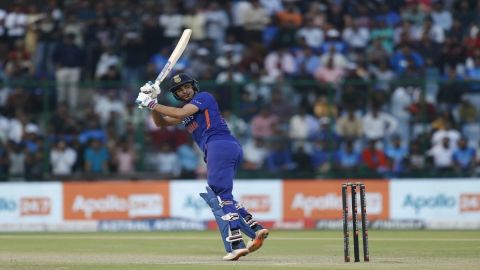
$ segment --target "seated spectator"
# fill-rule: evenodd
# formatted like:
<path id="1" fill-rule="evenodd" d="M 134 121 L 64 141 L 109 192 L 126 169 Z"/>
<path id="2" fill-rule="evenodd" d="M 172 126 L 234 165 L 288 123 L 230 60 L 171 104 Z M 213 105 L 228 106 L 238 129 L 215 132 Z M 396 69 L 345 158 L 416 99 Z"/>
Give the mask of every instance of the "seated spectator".
<path id="1" fill-rule="evenodd" d="M 177 149 L 177 155 L 180 162 L 181 172 L 180 177 L 183 178 L 191 179 L 196 177 L 196 170 L 198 166 L 199 162 L 199 157 L 196 152 L 194 148 L 194 140 L 190 140 L 185 143 L 180 145 Z"/>
<path id="2" fill-rule="evenodd" d="M 26 159 L 27 157 L 24 145 L 21 143 L 16 143 L 10 140 L 8 147 L 8 153 L 7 151 L 8 159 L 8 172 L 9 176 L 15 178 L 20 179 L 24 179 L 26 171 Z"/>
<path id="3" fill-rule="evenodd" d="M 303 17 L 299 10 L 297 9 L 293 3 L 287 2 L 286 2 L 283 10 L 277 12 L 276 17 L 280 26 L 289 26 L 291 25 L 295 27 L 300 27 L 302 23 L 303 19 Z"/>
<path id="4" fill-rule="evenodd" d="M 135 163 L 137 160 L 137 156 L 136 152 L 131 144 L 129 144 L 127 140 L 123 140 L 118 143 L 113 154 L 114 164 L 115 162 L 117 172 L 121 174 L 130 174 L 135 172 Z"/>
<path id="5" fill-rule="evenodd" d="M 454 150 L 452 158 L 453 158 L 453 163 L 455 170 L 463 175 L 466 175 L 473 172 L 475 168 L 476 154 L 476 150 L 473 148 L 468 146 L 468 140 L 465 138 L 460 138 L 457 143 L 458 146 L 456 150 Z"/>
<path id="6" fill-rule="evenodd" d="M 179 176 L 181 172 L 181 163 L 177 154 L 172 147 L 170 142 L 164 142 L 160 147 L 158 152 L 152 155 L 151 164 L 155 169 L 156 172 L 160 174 L 161 177 L 170 178 L 175 178 Z"/>
<path id="7" fill-rule="evenodd" d="M 108 173 L 108 163 L 110 159 L 110 155 L 107 149 L 104 145 L 103 142 L 98 139 L 94 138 L 90 140 L 89 146 L 85 149 L 84 158 L 84 172 L 97 174 L 104 173 Z"/>
<path id="8" fill-rule="evenodd" d="M 352 140 L 346 140 L 343 146 L 336 152 L 335 157 L 335 168 L 342 171 L 348 171 L 352 172 L 357 170 L 361 164 L 361 157 L 359 152 L 358 152 L 354 149 L 354 145 Z"/>
<path id="9" fill-rule="evenodd" d="M 296 149 L 293 154 L 293 160 L 296 165 L 295 169 L 299 171 L 304 173 L 313 171 L 312 170 L 311 159 L 311 157 L 306 151 L 303 145 L 299 145 Z"/>
<path id="10" fill-rule="evenodd" d="M 390 162 L 391 170 L 394 176 L 399 176 L 403 175 L 406 171 L 406 162 L 408 158 L 408 151 L 407 147 L 402 146 L 402 141 L 400 137 L 396 136 L 392 138 L 392 139 L 390 144 L 386 146 L 385 153 L 388 158 Z"/>
<path id="11" fill-rule="evenodd" d="M 89 118 L 85 119 L 86 121 L 86 125 L 85 130 L 84 130 L 79 134 L 79 138 L 80 143 L 84 144 L 89 142 L 91 139 L 97 140 L 102 143 L 106 143 L 107 139 L 105 131 L 103 127 L 101 126 L 100 119 L 96 118 Z"/>
<path id="12" fill-rule="evenodd" d="M 361 156 L 362 160 L 362 163 L 369 169 L 374 172 L 383 173 L 387 172 L 389 167 L 388 160 L 385 154 L 382 150 L 377 149 L 377 141 L 375 140 L 369 140 L 368 145 L 362 152 Z"/>
<path id="13" fill-rule="evenodd" d="M 423 172 L 426 167 L 427 163 L 426 156 L 424 155 L 424 151 L 422 150 L 420 146 L 420 142 L 417 140 L 415 140 L 410 143 L 410 153 L 408 157 L 407 158 L 407 162 L 409 171 L 413 173 L 419 173 Z"/>
<path id="14" fill-rule="evenodd" d="M 99 80 L 101 78 L 107 74 L 109 69 L 111 66 L 118 67 L 120 64 L 120 58 L 116 55 L 114 54 L 113 49 L 111 46 L 107 46 L 104 50 L 99 59 L 97 63 L 95 74 L 95 79 Z"/>
<path id="15" fill-rule="evenodd" d="M 442 143 L 444 138 L 449 138 L 449 142 L 450 142 L 453 148 L 456 148 L 457 143 L 461 136 L 460 132 L 456 129 L 453 126 L 452 122 L 449 120 L 445 120 L 445 125 L 441 128 L 435 131 L 432 135 L 431 143 L 433 146 Z"/>
<path id="16" fill-rule="evenodd" d="M 246 170 L 259 170 L 263 168 L 265 160 L 268 154 L 268 149 L 266 148 L 264 139 L 260 138 L 253 138 L 246 143 L 243 149 L 244 154 L 242 168 Z"/>
<path id="17" fill-rule="evenodd" d="M 323 117 L 335 117 L 338 115 L 338 111 L 336 105 L 334 102 L 330 102 L 327 97 L 326 95 L 318 95 L 313 106 L 313 108 L 314 116 L 319 119 Z"/>
<path id="18" fill-rule="evenodd" d="M 359 22 L 355 23 L 350 16 L 345 16 L 345 27 L 343 31 L 342 36 L 343 40 L 348 44 L 350 48 L 357 52 L 364 52 L 370 38 L 370 32 L 369 28 L 365 27 L 360 27 Z"/>
<path id="19" fill-rule="evenodd" d="M 281 48 L 277 50 L 274 50 L 267 54 L 264 61 L 264 65 L 269 77 L 273 80 L 278 80 L 276 79 L 282 78 L 286 76 L 293 76 L 297 71 L 297 69 L 294 55 L 290 52 L 289 52 L 288 48 Z"/>
<path id="20" fill-rule="evenodd" d="M 364 135 L 367 140 L 381 140 L 393 134 L 396 130 L 398 125 L 398 121 L 394 117 L 387 113 L 380 111 L 380 106 L 375 104 L 371 106 L 371 111 L 366 113 L 362 120 L 363 130 Z"/>
<path id="21" fill-rule="evenodd" d="M 71 175 L 73 171 L 73 166 L 77 159 L 77 154 L 75 150 L 67 146 L 66 142 L 60 139 L 55 145 L 50 154 L 50 163 L 52 170 L 52 174 L 55 176 L 61 176 L 59 177 Z"/>
<path id="22" fill-rule="evenodd" d="M 415 34 L 415 38 L 417 41 L 421 40 L 423 36 L 427 37 L 434 42 L 438 44 L 443 43 L 445 40 L 445 36 L 444 29 L 433 23 L 433 19 L 430 17 L 426 17 L 422 26 L 422 27 L 417 28 L 417 30 Z"/>
<path id="23" fill-rule="evenodd" d="M 333 146 L 329 149 L 333 149 L 337 147 L 335 146 L 340 142 L 340 138 L 339 137 L 335 132 L 333 128 L 334 127 L 330 125 L 331 121 L 329 117 L 323 117 L 319 119 L 319 122 L 320 126 L 319 130 L 315 132 L 311 138 L 311 139 L 316 140 L 322 140 L 328 142 L 328 143 Z"/>
<path id="24" fill-rule="evenodd" d="M 122 100 L 118 98 L 118 93 L 114 90 L 110 90 L 103 94 L 99 94 L 94 100 L 95 112 L 99 115 L 102 125 L 105 125 L 110 119 L 112 112 L 116 113 L 116 114 L 119 119 L 125 119 L 127 112 L 125 105 Z"/>
<path id="25" fill-rule="evenodd" d="M 403 74 L 407 69 L 409 64 L 417 68 L 420 68 L 424 66 L 424 60 L 422 56 L 417 52 L 411 49 L 409 45 L 405 44 L 401 46 L 400 50 L 397 50 L 392 56 L 391 60 L 391 64 L 395 72 L 399 75 Z"/>
<path id="26" fill-rule="evenodd" d="M 291 152 L 283 143 L 279 142 L 275 142 L 272 149 L 266 158 L 266 162 L 267 168 L 271 173 L 279 173 L 283 171 L 291 171 L 296 167 Z"/>
<path id="27" fill-rule="evenodd" d="M 427 155 L 433 158 L 434 168 L 437 173 L 448 173 L 452 172 L 453 166 L 453 160 L 454 146 L 451 145 L 450 137 L 442 137 L 441 143 L 435 144 L 428 150 Z"/>
<path id="28" fill-rule="evenodd" d="M 319 49 L 320 49 L 321 46 L 324 40 L 324 34 L 323 29 L 315 25 L 314 17 L 309 19 L 307 19 L 306 25 L 299 29 L 297 34 L 299 38 L 303 38 L 305 41 L 307 46 L 313 50 L 311 51 L 315 51 Z"/>
<path id="29" fill-rule="evenodd" d="M 333 65 L 333 60 L 331 57 L 327 62 L 325 66 L 321 66 L 315 70 L 314 74 L 314 78 L 320 82 L 324 83 L 328 83 L 337 84 L 342 80 L 345 74 L 344 70 Z"/>
<path id="30" fill-rule="evenodd" d="M 290 118 L 289 129 L 288 134 L 290 139 L 293 141 L 294 147 L 292 148 L 296 149 L 296 146 L 304 145 L 307 140 L 319 129 L 319 125 L 317 120 L 311 115 L 306 113 L 306 109 L 304 107 L 300 107 L 298 113 L 294 115 Z"/>
<path id="31" fill-rule="evenodd" d="M 312 166 L 316 171 L 324 173 L 329 172 L 332 166 L 333 158 L 331 147 L 328 146 L 330 142 L 325 140 L 319 139 L 317 139 L 314 144 L 314 146 L 311 155 L 311 162 Z"/>
<path id="32" fill-rule="evenodd" d="M 270 113 L 270 108 L 267 106 L 265 106 L 260 109 L 260 112 L 253 117 L 251 121 L 251 132 L 252 136 L 257 137 L 268 139 L 273 135 L 273 128 L 275 124 L 279 121 L 278 117 Z"/>
<path id="33" fill-rule="evenodd" d="M 363 133 L 363 124 L 360 118 L 356 116 L 355 111 L 353 107 L 349 107 L 346 113 L 337 120 L 335 129 L 337 134 L 345 141 L 354 141 L 360 138 Z"/>

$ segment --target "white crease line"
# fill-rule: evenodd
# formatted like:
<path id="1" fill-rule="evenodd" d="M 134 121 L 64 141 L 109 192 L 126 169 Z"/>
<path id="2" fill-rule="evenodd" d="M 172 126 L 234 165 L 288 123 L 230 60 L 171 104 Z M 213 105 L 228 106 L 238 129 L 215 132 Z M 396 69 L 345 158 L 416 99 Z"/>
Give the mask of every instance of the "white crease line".
<path id="1" fill-rule="evenodd" d="M 218 240 L 218 237 L 202 237 L 188 236 L 184 237 L 164 236 L 120 236 L 122 235 L 116 236 L 67 236 L 63 235 L 59 236 L 51 235 L 0 235 L 0 239 L 37 239 L 56 240 L 54 239 L 63 240 L 134 240 Z M 480 241 L 480 238 L 378 238 L 369 236 L 369 240 L 374 241 L 455 241 L 460 241 L 473 242 Z M 333 241 L 342 240 L 342 237 L 326 237 L 322 238 L 316 237 L 280 237 L 270 236 L 267 241 Z"/>

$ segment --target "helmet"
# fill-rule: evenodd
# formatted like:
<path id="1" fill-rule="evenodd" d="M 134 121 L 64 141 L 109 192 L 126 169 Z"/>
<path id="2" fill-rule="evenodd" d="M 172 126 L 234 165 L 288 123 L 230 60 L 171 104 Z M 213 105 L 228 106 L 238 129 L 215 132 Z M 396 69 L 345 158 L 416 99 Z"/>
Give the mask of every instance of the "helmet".
<path id="1" fill-rule="evenodd" d="M 195 92 L 199 92 L 198 82 L 194 79 L 188 75 L 184 73 L 180 73 L 176 75 L 175 75 L 170 79 L 170 83 L 169 90 L 174 96 L 177 100 L 181 100 L 177 95 L 176 93 L 175 93 L 178 88 L 185 84 L 190 83 Z"/>

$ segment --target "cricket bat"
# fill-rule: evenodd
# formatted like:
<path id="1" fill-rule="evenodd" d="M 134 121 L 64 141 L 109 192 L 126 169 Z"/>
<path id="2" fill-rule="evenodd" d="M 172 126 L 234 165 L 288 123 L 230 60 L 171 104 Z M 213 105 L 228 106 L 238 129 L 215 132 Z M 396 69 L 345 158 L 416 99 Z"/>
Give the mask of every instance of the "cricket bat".
<path id="1" fill-rule="evenodd" d="M 173 67 L 177 62 L 180 57 L 183 53 L 189 41 L 192 31 L 191 29 L 185 29 L 183 32 L 181 37 L 176 46 L 174 50 L 170 56 L 166 64 L 158 75 L 156 79 L 155 80 L 155 84 L 160 85 L 160 84 L 166 77 L 169 74 Z"/>
<path id="2" fill-rule="evenodd" d="M 154 83 L 158 86 L 159 86 L 171 71 L 178 60 L 183 53 L 189 41 L 192 31 L 191 29 L 185 29 L 182 34 L 182 35 L 164 67 L 163 68 L 156 78 Z M 141 108 L 141 106 L 138 107 Z"/>

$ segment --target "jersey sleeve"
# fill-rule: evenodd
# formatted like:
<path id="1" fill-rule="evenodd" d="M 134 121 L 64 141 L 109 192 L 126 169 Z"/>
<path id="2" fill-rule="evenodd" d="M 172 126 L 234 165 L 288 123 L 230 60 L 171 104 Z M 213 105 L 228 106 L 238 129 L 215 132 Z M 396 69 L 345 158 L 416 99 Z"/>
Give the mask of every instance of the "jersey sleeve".
<path id="1" fill-rule="evenodd" d="M 209 107 L 210 105 L 213 101 L 213 97 L 208 93 L 204 92 L 201 92 L 196 95 L 193 98 L 189 103 L 194 105 L 196 106 L 202 111 Z"/>

